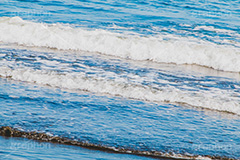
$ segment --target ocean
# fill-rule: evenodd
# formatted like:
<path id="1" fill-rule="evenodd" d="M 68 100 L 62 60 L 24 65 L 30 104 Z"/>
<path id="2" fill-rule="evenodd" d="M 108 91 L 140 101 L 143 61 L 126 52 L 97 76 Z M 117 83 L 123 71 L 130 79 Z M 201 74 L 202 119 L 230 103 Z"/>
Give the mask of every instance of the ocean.
<path id="1" fill-rule="evenodd" d="M 124 0 L 120 1 L 106 0 L 0 0 L 0 141 L 0 159 L 94 159 L 98 160 L 109 159 L 234 159 L 240 159 L 240 42 L 240 0 L 144 0 Z"/>

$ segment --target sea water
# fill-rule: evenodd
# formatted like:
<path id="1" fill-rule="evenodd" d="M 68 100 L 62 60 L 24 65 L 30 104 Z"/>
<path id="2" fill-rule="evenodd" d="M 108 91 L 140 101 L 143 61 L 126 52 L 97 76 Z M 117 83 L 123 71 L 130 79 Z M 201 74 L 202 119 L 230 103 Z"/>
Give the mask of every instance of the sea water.
<path id="1" fill-rule="evenodd" d="M 68 147 L 62 157 L 59 153 L 63 151 L 62 146 L 55 146 L 51 144 L 38 150 L 33 147 L 28 147 L 30 151 L 20 147 L 14 148 L 18 154 L 12 152 L 14 145 L 20 143 L 25 144 L 26 139 L 7 139 L 1 138 L 1 158 L 23 158 L 30 159 L 36 157 L 44 159 L 47 152 L 54 158 L 64 158 L 67 154 L 70 159 L 80 158 L 97 159 L 128 159 L 141 158 L 131 155 L 131 151 L 139 151 L 143 154 L 150 155 L 157 152 L 166 157 L 177 158 L 175 157 L 187 158 L 194 156 L 200 159 L 215 156 L 240 159 L 240 131 L 239 126 L 240 116 L 240 2 L 232 0 L 228 1 L 219 0 L 169 1 L 156 0 L 136 1 L 91 0 L 87 1 L 71 0 L 44 1 L 40 0 L 2 0 L 0 4 L 0 116 L 1 126 L 9 126 L 25 132 L 34 131 L 54 136 L 62 137 L 99 146 L 110 148 L 116 152 L 120 149 L 124 150 L 128 155 L 90 151 L 76 147 Z M 38 144 L 38 142 L 30 141 L 29 143 Z"/>

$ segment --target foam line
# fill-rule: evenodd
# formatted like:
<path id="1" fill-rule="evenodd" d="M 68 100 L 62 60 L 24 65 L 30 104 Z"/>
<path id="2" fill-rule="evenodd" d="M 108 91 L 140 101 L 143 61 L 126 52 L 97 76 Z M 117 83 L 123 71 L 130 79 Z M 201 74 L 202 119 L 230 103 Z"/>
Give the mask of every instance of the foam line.
<path id="1" fill-rule="evenodd" d="M 143 37 L 138 35 L 129 35 L 121 33 L 114 33 L 109 31 L 97 29 L 95 30 L 89 30 L 81 28 L 76 28 L 65 25 L 57 24 L 49 24 L 39 23 L 23 20 L 19 17 L 0 17 L 0 41 L 7 43 L 16 43 L 22 45 L 55 48 L 62 50 L 78 50 L 102 53 L 102 54 L 111 55 L 124 58 L 129 58 L 135 60 L 150 60 L 163 63 L 188 64 L 195 64 L 212 68 L 219 70 L 234 72 L 240 72 L 240 49 L 236 47 L 224 45 L 220 45 L 195 39 L 179 37 L 168 40 L 164 40 L 164 36 L 160 35 L 147 37 Z"/>

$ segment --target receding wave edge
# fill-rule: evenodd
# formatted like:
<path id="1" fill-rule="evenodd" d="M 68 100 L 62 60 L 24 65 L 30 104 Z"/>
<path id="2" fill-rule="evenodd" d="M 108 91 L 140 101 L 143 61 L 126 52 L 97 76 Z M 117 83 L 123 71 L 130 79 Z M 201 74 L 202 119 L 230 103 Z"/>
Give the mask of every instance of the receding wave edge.
<path id="1" fill-rule="evenodd" d="M 208 160 L 206 159 L 225 160 L 233 160 L 232 158 L 215 156 L 203 155 L 186 155 L 170 153 L 166 153 L 159 151 L 143 151 L 131 149 L 127 149 L 120 147 L 119 148 L 106 146 L 104 145 L 94 144 L 82 141 L 73 140 L 68 138 L 56 136 L 49 135 L 45 133 L 39 133 L 35 131 L 21 131 L 17 129 L 13 128 L 9 126 L 3 126 L 1 127 L 0 128 L 0 134 L 1 136 L 12 137 L 19 137 L 26 138 L 43 142 L 48 142 L 61 144 L 78 146 L 90 149 L 98 150 L 115 153 L 132 154 L 141 156 L 145 156 L 154 158 L 165 159 L 176 159 L 180 160 L 193 159 L 199 160 L 201 159 Z"/>

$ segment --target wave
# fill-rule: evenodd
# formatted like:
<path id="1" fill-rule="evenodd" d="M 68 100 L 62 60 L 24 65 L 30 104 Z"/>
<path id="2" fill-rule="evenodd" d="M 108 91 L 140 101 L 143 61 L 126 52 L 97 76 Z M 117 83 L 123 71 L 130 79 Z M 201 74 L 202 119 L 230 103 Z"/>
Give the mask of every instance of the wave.
<path id="1" fill-rule="evenodd" d="M 51 24 L 37 23 L 24 20 L 19 17 L 0 17 L 0 41 L 7 43 L 16 43 L 20 45 L 55 48 L 62 50 L 77 50 L 102 53 L 103 54 L 136 60 L 149 60 L 164 63 L 187 64 L 194 64 L 208 67 L 220 70 L 234 72 L 240 72 L 240 49 L 237 47 L 226 45 L 220 45 L 191 38 L 178 37 L 171 35 L 158 35 L 149 37 L 145 37 L 138 35 L 132 35 L 121 33 L 114 33 L 109 31 L 97 29 L 95 30 L 90 30 L 59 24 Z"/>
<path id="2" fill-rule="evenodd" d="M 74 90 L 81 90 L 96 93 L 106 94 L 128 98 L 154 102 L 160 102 L 173 103 L 190 106 L 197 107 L 205 108 L 220 111 L 229 112 L 240 115 L 240 103 L 239 96 L 232 91 L 227 91 L 221 90 L 216 88 L 209 91 L 202 91 L 204 90 L 194 91 L 182 90 L 171 86 L 156 88 L 150 86 L 146 86 L 139 84 L 132 84 L 126 81 L 120 81 L 108 79 L 104 79 L 100 77 L 89 77 L 84 74 L 86 73 L 60 73 L 56 71 L 39 70 L 35 70 L 28 68 L 19 68 L 13 69 L 9 67 L 0 67 L 0 76 L 6 78 L 33 83 L 55 87 Z"/>

